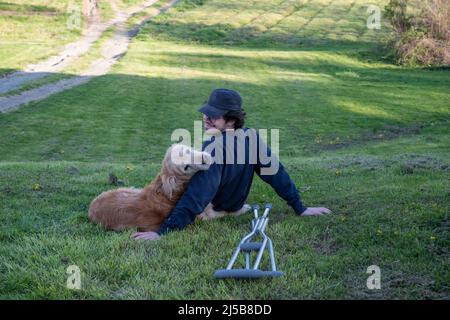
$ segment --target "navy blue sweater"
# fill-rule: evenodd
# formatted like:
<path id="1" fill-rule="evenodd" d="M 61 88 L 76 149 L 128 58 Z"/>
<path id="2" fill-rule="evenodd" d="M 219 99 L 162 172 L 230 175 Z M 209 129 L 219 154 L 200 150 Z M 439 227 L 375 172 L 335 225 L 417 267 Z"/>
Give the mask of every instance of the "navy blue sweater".
<path id="1" fill-rule="evenodd" d="M 281 163 L 277 158 L 271 158 L 271 151 L 254 129 L 245 128 L 243 132 L 247 133 L 251 132 L 255 134 L 257 143 L 252 144 L 249 138 L 245 138 L 245 157 L 238 162 L 238 155 L 242 155 L 243 145 L 239 145 L 237 136 L 234 136 L 234 145 L 230 146 L 226 143 L 230 136 L 224 132 L 222 138 L 217 140 L 215 136 L 203 143 L 203 150 L 211 153 L 215 162 L 206 170 L 197 172 L 192 178 L 188 185 L 187 189 L 161 227 L 158 233 L 162 235 L 172 230 L 181 230 L 194 221 L 196 216 L 202 212 L 211 201 L 215 211 L 237 211 L 244 205 L 250 190 L 255 172 L 262 180 L 271 185 L 278 195 L 282 198 L 292 207 L 296 214 L 302 214 L 306 209 L 301 200 L 298 190 Z M 268 170 L 273 164 L 274 159 L 278 164 L 278 170 L 272 174 L 264 174 L 264 170 Z M 231 164 L 226 154 L 234 153 L 234 160 Z M 257 149 L 256 156 L 252 159 L 251 152 L 255 150 L 255 145 Z M 260 155 L 262 149 L 265 155 Z M 222 151 L 222 157 L 220 157 L 219 151 Z M 218 143 L 220 139 L 223 143 Z"/>

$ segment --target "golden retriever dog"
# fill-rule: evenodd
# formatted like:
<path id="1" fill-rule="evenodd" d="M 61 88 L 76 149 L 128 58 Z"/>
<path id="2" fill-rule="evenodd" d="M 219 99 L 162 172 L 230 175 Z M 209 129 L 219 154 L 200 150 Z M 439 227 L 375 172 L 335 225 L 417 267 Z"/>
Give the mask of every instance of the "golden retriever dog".
<path id="1" fill-rule="evenodd" d="M 174 144 L 167 151 L 163 161 L 161 170 L 151 183 L 143 189 L 129 188 L 121 188 L 114 190 L 104 192 L 94 199 L 90 205 L 89 212 L 89 218 L 94 222 L 101 224 L 107 229 L 117 231 L 134 228 L 141 231 L 158 231 L 160 226 L 186 190 L 188 183 L 194 174 L 200 170 L 207 170 L 212 162 L 210 154 L 197 151 L 187 146 L 180 144 Z"/>
<path id="2" fill-rule="evenodd" d="M 103 226 L 107 229 L 118 231 L 129 229 L 136 229 L 140 231 L 158 231 L 162 223 L 175 206 L 185 191 L 190 180 L 195 173 L 201 170 L 207 170 L 212 162 L 211 155 L 205 152 L 200 152 L 181 144 L 174 144 L 167 151 L 163 161 L 161 170 L 151 183 L 143 189 L 131 188 L 121 188 L 104 192 L 94 199 L 90 205 L 89 212 L 90 220 Z M 213 210 L 212 204 L 209 204 L 205 211 L 196 217 L 203 220 L 216 218 L 228 215 L 239 215 L 249 210 L 251 206 L 245 205 L 239 211 L 233 212 L 222 211 L 218 212 Z"/>

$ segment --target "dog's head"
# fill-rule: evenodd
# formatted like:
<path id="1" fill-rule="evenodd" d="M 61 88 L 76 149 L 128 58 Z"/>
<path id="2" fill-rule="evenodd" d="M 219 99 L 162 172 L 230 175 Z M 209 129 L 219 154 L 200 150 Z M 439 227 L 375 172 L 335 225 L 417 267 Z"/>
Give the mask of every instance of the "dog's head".
<path id="1" fill-rule="evenodd" d="M 181 144 L 173 144 L 168 150 L 165 157 L 165 164 L 168 169 L 174 173 L 179 176 L 190 176 L 194 175 L 198 171 L 203 170 L 207 170 L 211 164 L 212 160 L 210 154 L 206 152 L 201 152 L 194 149 L 188 146 Z"/>
<path id="2" fill-rule="evenodd" d="M 201 170 L 207 170 L 213 161 L 210 153 L 198 151 L 188 146 L 181 144 L 173 144 L 167 151 L 163 163 L 162 177 L 163 189 L 166 194 L 170 197 L 177 187 L 178 183 L 188 180 L 197 172 Z"/>

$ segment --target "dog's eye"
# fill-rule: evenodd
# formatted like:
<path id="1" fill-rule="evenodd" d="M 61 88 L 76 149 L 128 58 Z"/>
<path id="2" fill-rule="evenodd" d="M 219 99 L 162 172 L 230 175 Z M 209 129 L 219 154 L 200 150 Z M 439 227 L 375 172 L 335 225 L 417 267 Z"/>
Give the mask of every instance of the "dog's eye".
<path id="1" fill-rule="evenodd" d="M 184 167 L 184 171 L 187 171 L 189 169 L 189 165 L 187 165 Z"/>

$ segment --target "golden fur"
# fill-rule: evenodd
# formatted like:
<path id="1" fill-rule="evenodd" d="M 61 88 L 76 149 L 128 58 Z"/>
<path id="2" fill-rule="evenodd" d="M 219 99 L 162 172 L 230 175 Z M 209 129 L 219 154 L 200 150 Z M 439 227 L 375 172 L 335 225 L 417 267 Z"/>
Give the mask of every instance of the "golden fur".
<path id="1" fill-rule="evenodd" d="M 100 224 L 108 229 L 117 231 L 131 228 L 135 228 L 141 231 L 158 231 L 161 224 L 175 206 L 185 191 L 188 183 L 191 178 L 197 171 L 208 169 L 211 162 L 211 157 L 208 153 L 196 151 L 186 146 L 179 144 L 174 144 L 167 151 L 162 166 L 161 170 L 151 183 L 143 189 L 125 188 L 104 192 L 92 201 L 89 210 L 89 217 L 92 221 Z M 174 162 L 174 154 L 179 158 Z"/>

